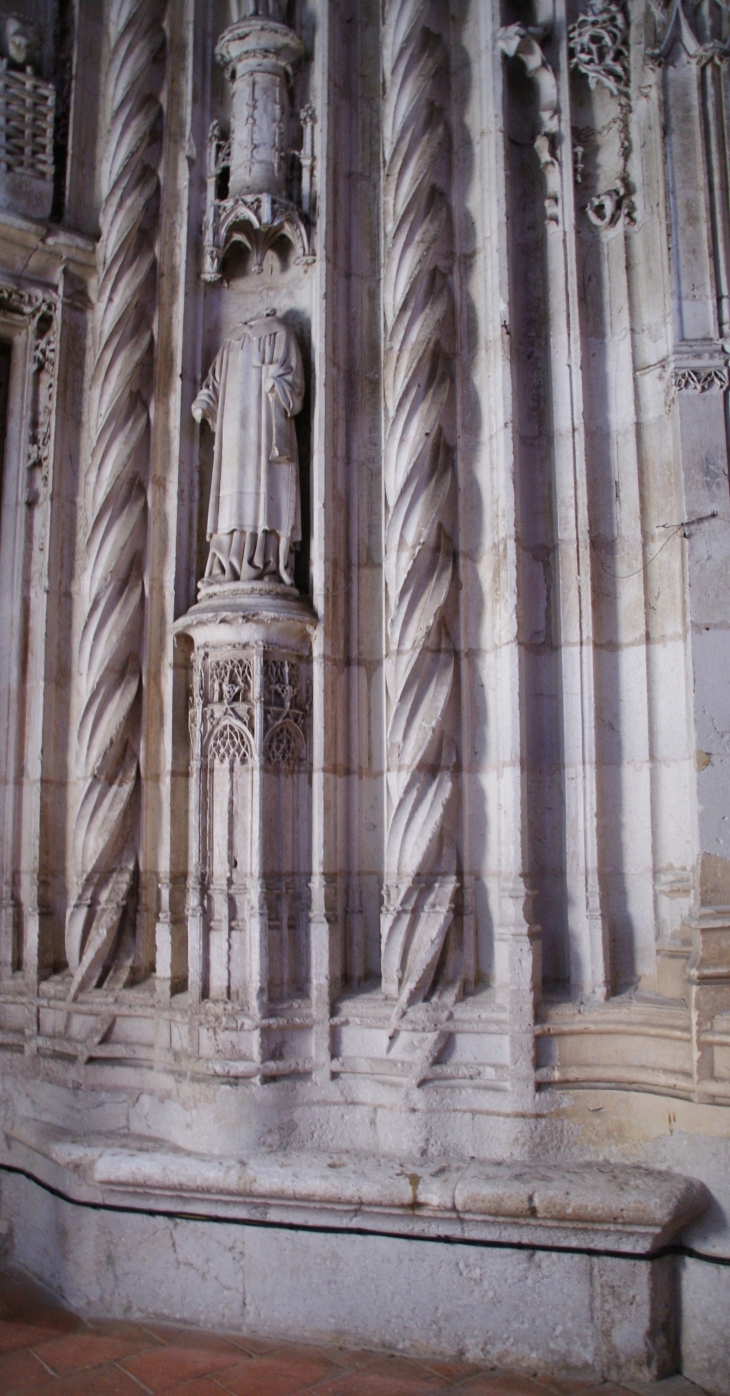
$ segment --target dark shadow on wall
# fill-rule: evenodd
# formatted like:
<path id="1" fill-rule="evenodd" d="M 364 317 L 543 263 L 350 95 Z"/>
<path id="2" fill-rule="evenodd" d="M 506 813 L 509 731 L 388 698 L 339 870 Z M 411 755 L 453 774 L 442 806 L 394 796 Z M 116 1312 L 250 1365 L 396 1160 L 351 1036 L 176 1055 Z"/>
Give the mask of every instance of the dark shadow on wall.
<path id="1" fill-rule="evenodd" d="M 523 749 L 525 753 L 525 864 L 528 883 L 535 892 L 533 915 L 542 930 L 543 983 L 547 992 L 565 993 L 569 987 L 570 965 L 567 935 L 565 816 L 562 782 L 561 687 L 557 593 L 558 581 L 552 468 L 546 230 L 544 179 L 533 144 L 539 129 L 537 89 L 518 60 L 506 61 L 505 106 L 508 251 L 518 557 L 518 609 L 521 660 Z M 516 20 L 511 6 L 503 18 L 505 25 Z"/>

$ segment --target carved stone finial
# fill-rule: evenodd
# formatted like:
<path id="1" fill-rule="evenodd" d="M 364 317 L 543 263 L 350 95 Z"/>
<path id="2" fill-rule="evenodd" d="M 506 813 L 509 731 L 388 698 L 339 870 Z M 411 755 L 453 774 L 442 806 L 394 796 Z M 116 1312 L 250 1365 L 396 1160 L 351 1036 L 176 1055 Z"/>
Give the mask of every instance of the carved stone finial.
<path id="1" fill-rule="evenodd" d="M 225 141 L 216 122 L 210 129 L 208 163 L 208 191 L 205 226 L 205 262 L 202 279 L 213 283 L 221 278 L 221 261 L 230 242 L 240 240 L 254 252 L 254 272 L 261 272 L 265 254 L 282 235 L 299 248 L 299 261 L 311 261 L 307 227 L 299 211 L 287 195 L 287 169 L 289 153 L 290 87 L 293 70 L 305 57 L 305 47 L 294 31 L 281 22 L 285 6 L 252 1 L 247 4 L 233 4 L 234 11 L 246 10 L 222 35 L 216 49 L 216 58 L 224 68 L 231 86 L 231 138 Z M 305 125 L 305 148 L 302 152 L 302 186 L 309 205 L 311 192 L 311 137 Z M 218 199 L 218 181 L 225 170 L 228 178 L 227 198 Z"/>

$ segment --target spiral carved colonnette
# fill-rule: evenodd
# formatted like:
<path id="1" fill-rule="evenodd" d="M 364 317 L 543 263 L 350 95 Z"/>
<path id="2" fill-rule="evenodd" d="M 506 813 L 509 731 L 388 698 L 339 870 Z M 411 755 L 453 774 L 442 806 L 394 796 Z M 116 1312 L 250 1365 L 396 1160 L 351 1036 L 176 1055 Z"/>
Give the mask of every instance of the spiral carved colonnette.
<path id="1" fill-rule="evenodd" d="M 102 167 L 101 233 L 97 254 L 99 288 L 94 318 L 94 364 L 90 396 L 93 443 L 86 471 L 86 618 L 80 642 L 79 676 L 84 698 L 77 745 L 77 771 L 82 790 L 72 841 L 78 895 L 67 917 L 66 948 L 73 977 L 71 994 L 97 984 L 113 959 L 120 923 L 136 881 L 141 676 L 140 659 L 144 614 L 143 580 L 150 439 L 149 399 L 151 394 L 156 280 L 155 224 L 157 219 L 159 178 L 151 162 L 160 133 L 159 58 L 164 45 L 164 0 L 109 0 L 110 51 L 105 83 L 107 98 L 106 138 Z"/>
<path id="2" fill-rule="evenodd" d="M 386 662 L 388 822 L 386 840 L 386 885 L 382 927 L 383 989 L 395 998 L 394 1026 L 406 1010 L 434 990 L 445 941 L 453 919 L 454 849 L 448 835 L 446 807 L 452 790 L 455 751 L 444 722 L 454 677 L 454 653 L 447 618 L 455 576 L 449 528 L 454 454 L 448 438 L 453 392 L 449 347 L 453 313 L 448 258 L 450 244 L 448 204 L 436 174 L 449 134 L 439 95 L 446 59 L 443 42 L 427 23 L 431 0 L 385 0 L 383 29 L 384 267 L 384 413 L 385 571 L 387 615 L 387 658 Z"/>

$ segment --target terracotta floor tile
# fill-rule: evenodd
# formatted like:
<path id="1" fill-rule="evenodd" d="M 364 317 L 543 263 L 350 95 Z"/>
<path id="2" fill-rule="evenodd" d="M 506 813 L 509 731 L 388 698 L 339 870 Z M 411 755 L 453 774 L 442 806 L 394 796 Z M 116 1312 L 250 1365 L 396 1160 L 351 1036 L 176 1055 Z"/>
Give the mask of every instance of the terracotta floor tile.
<path id="1" fill-rule="evenodd" d="M 478 1364 L 454 1359 L 424 1357 L 419 1360 L 421 1365 L 425 1370 L 433 1372 L 446 1378 L 448 1382 L 455 1383 L 463 1381 L 468 1377 L 477 1374 L 480 1370 Z"/>
<path id="2" fill-rule="evenodd" d="M 118 1337 L 126 1339 L 132 1339 L 149 1347 L 157 1347 L 161 1341 L 145 1324 L 137 1321 L 132 1321 L 108 1319 L 95 1319 L 86 1322 L 84 1330 L 104 1336 Z"/>
<path id="3" fill-rule="evenodd" d="M 239 1348 L 255 1356 L 262 1356 L 283 1349 L 285 1345 L 278 1339 L 264 1339 L 244 1335 L 231 1338 Z"/>
<path id="4" fill-rule="evenodd" d="M 161 1392 L 180 1383 L 204 1376 L 208 1376 L 242 1359 L 239 1349 L 219 1351 L 199 1347 L 175 1345 L 163 1345 L 131 1357 L 122 1359 L 120 1365 L 140 1382 L 154 1392 Z"/>
<path id="5" fill-rule="evenodd" d="M 285 1343 L 281 1343 L 265 1355 L 284 1360 L 289 1364 L 306 1363 L 324 1363 L 326 1371 L 336 1372 L 344 1365 L 342 1361 L 338 1361 L 334 1353 L 323 1345 L 312 1345 Z"/>
<path id="6" fill-rule="evenodd" d="M 436 1379 L 430 1379 L 425 1373 L 409 1376 L 398 1376 L 368 1370 L 346 1374 L 318 1383 L 311 1396 L 431 1396 L 431 1394 L 444 1391 L 444 1383 Z M 261 1388 L 261 1396 L 269 1396 L 265 1392 L 265 1388 Z M 250 1395 L 260 1396 L 258 1390 Z"/>
<path id="7" fill-rule="evenodd" d="M 139 1352 L 140 1348 L 149 1349 L 152 1345 L 150 1338 L 140 1341 L 139 1337 L 129 1337 L 105 1335 L 94 1332 L 78 1332 L 31 1345 L 33 1350 L 54 1373 L 61 1376 L 90 1367 L 112 1362 Z"/>
<path id="8" fill-rule="evenodd" d="M 341 1347 L 333 1348 L 323 1348 L 318 1349 L 322 1355 L 333 1363 L 336 1367 L 350 1371 L 359 1371 L 371 1368 L 383 1360 L 383 1354 L 369 1350 L 350 1349 Z"/>
<path id="9" fill-rule="evenodd" d="M 50 1291 L 21 1272 L 12 1269 L 0 1271 L 0 1306 L 3 1318 L 14 1318 L 18 1321 L 61 1332 L 83 1327 L 82 1321 L 73 1313 L 65 1309 Z"/>
<path id="10" fill-rule="evenodd" d="M 49 1381 L 49 1373 L 38 1359 L 25 1348 L 0 1356 L 0 1392 L 27 1390 Z"/>
<path id="11" fill-rule="evenodd" d="M 228 1336 L 194 1328 L 188 1328 L 172 1325 L 153 1323 L 140 1325 L 160 1342 L 179 1348 L 191 1348 L 212 1353 L 231 1352 L 234 1357 L 240 1352 L 241 1343 L 246 1340 L 232 1338 Z"/>
<path id="12" fill-rule="evenodd" d="M 0 1325 L 0 1353 L 36 1345 L 58 1336 L 58 1330 L 34 1324 L 22 1323 L 15 1320 L 1 1320 Z"/>
<path id="13" fill-rule="evenodd" d="M 536 1380 L 526 1375 L 501 1371 L 489 1371 L 480 1373 L 467 1381 L 459 1388 L 460 1396 L 462 1392 L 467 1396 L 545 1396 L 545 1389 L 537 1384 Z"/>
<path id="14" fill-rule="evenodd" d="M 541 1393 L 548 1393 L 552 1396 L 593 1396 L 594 1392 L 598 1396 L 613 1396 L 618 1388 L 607 1388 L 600 1378 L 593 1379 L 567 1378 L 561 1379 L 537 1375 L 534 1379 Z"/>
<path id="15" fill-rule="evenodd" d="M 167 1396 L 225 1396 L 224 1390 L 216 1381 L 208 1376 L 177 1384 L 167 1389 Z"/>
<path id="16" fill-rule="evenodd" d="M 430 1389 L 437 1390 L 441 1389 L 449 1384 L 449 1378 L 439 1373 L 427 1365 L 424 1360 L 420 1359 L 402 1357 L 398 1355 L 390 1355 L 380 1358 L 370 1370 L 375 1374 L 386 1377 L 391 1380 L 396 1378 L 409 1381 L 417 1380 L 430 1382 Z M 450 1381 L 455 1382 L 461 1378 L 455 1375 Z M 469 1375 L 465 1371 L 462 1376 Z"/>
<path id="17" fill-rule="evenodd" d="M 286 1356 L 273 1354 L 265 1357 L 253 1357 L 217 1374 L 217 1379 L 231 1396 L 293 1396 L 322 1381 L 333 1373 L 332 1363 L 317 1357 L 300 1357 L 293 1361 Z"/>
<path id="18" fill-rule="evenodd" d="M 109 1365 L 58 1379 L 41 1387 L 33 1388 L 33 1396 L 141 1396 L 141 1387 L 115 1365 Z"/>

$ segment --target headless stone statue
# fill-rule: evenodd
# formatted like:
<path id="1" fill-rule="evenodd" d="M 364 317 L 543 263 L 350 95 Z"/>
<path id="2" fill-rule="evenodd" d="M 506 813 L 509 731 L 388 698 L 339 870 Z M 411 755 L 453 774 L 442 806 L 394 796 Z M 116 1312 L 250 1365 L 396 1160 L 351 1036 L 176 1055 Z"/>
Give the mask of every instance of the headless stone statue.
<path id="1" fill-rule="evenodd" d="M 302 407 L 304 384 L 301 356 L 293 329 L 271 311 L 236 328 L 223 344 L 191 409 L 197 421 L 206 420 L 216 435 L 207 529 L 210 549 L 204 582 L 276 580 L 292 586 L 291 551 L 302 541 L 297 443 L 293 418 Z"/>

